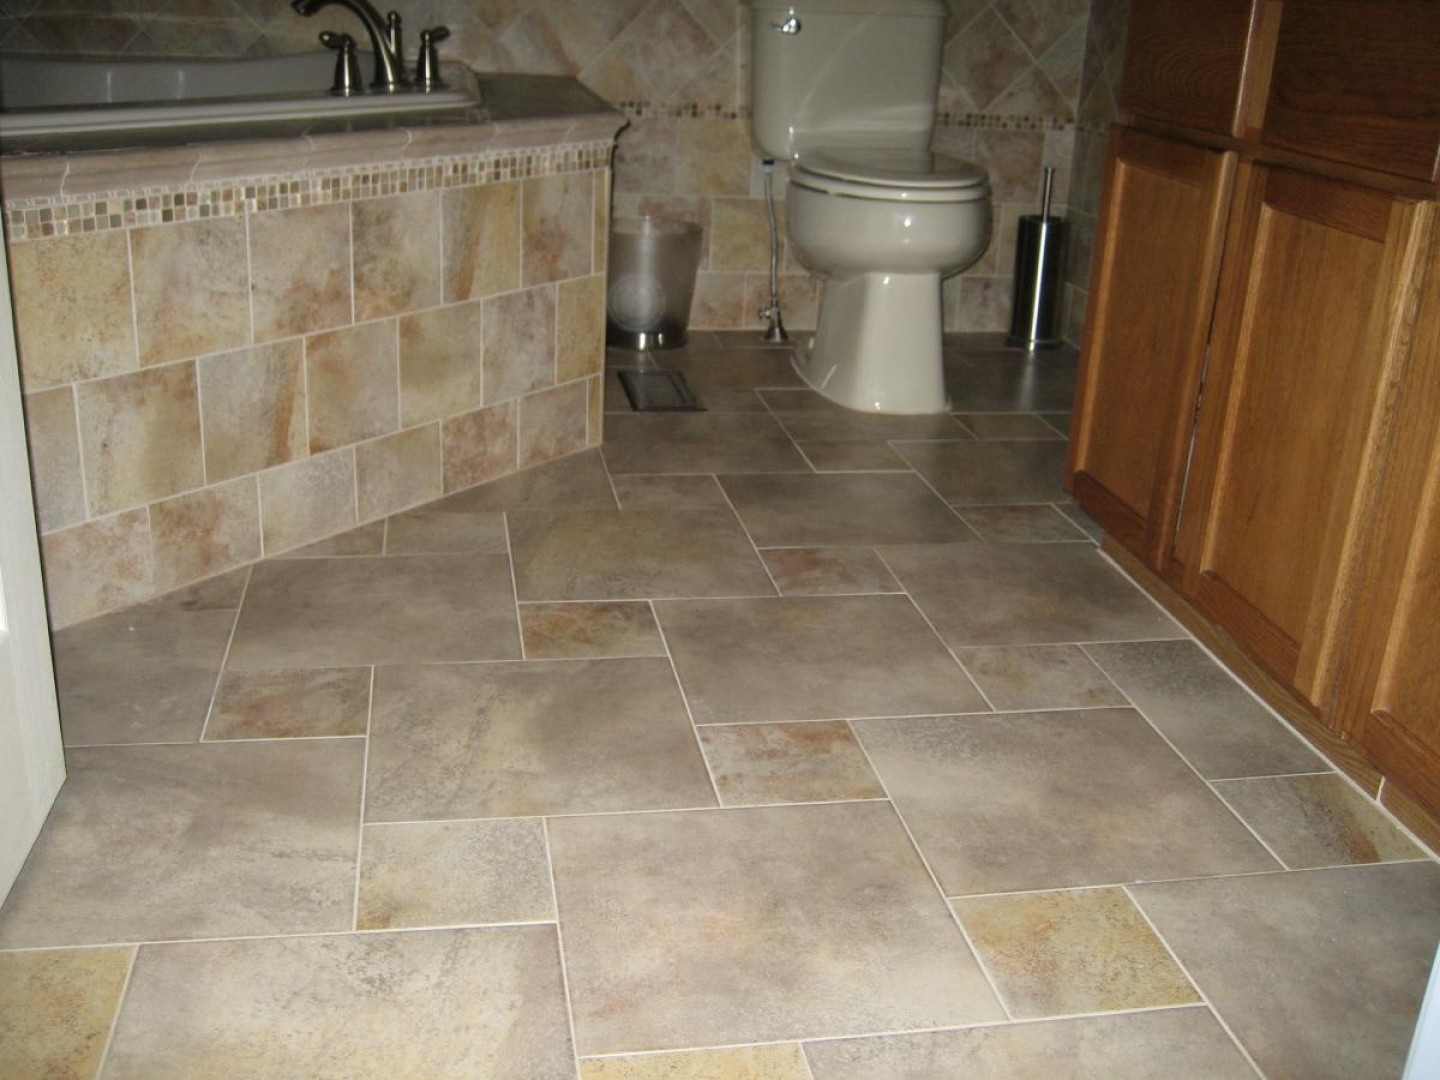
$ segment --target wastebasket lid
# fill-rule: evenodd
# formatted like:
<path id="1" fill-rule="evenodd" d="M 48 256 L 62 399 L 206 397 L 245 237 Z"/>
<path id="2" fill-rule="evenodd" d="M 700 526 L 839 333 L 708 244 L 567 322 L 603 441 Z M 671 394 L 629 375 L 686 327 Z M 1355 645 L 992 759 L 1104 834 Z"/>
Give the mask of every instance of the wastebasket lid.
<path id="1" fill-rule="evenodd" d="M 988 173 L 975 163 L 928 151 L 843 149 L 823 149 L 803 154 L 798 164 L 799 170 L 817 176 L 890 188 L 902 188 L 932 192 L 983 187 L 988 184 Z"/>

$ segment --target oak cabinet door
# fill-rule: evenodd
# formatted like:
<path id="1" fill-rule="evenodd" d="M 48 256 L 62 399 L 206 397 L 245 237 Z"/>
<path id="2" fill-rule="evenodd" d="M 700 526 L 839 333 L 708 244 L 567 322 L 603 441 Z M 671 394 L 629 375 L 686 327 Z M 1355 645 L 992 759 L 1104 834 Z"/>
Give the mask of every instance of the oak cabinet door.
<path id="1" fill-rule="evenodd" d="M 1168 556 L 1218 274 L 1225 220 L 1234 174 L 1234 155 L 1120 128 L 1112 135 L 1107 166 L 1105 202 L 1101 211 L 1067 476 L 1077 500 L 1115 538 L 1159 570 Z"/>
<path id="2" fill-rule="evenodd" d="M 1414 200 L 1265 165 L 1242 167 L 1227 245 L 1205 389 L 1176 548 L 1186 568 L 1184 587 L 1196 603 L 1283 681 L 1316 707 L 1333 683 L 1335 652 L 1342 639 L 1348 581 L 1364 542 L 1398 371 L 1403 358 L 1428 216 Z"/>

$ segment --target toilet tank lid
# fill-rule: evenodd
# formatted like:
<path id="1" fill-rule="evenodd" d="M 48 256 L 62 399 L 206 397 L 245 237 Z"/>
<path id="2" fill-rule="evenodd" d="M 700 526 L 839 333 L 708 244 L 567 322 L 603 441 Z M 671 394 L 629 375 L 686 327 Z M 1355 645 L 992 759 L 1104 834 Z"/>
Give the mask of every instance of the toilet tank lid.
<path id="1" fill-rule="evenodd" d="M 851 14 L 885 14 L 944 18 L 949 14 L 945 0 L 742 0 L 746 6 L 759 11 L 788 14 L 792 11 L 803 19 L 805 12 Z"/>

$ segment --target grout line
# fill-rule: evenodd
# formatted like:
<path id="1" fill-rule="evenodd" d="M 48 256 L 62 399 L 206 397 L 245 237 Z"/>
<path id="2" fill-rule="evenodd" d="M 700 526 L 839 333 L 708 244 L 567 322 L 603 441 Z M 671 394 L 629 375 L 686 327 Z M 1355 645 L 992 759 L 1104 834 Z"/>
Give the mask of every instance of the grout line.
<path id="1" fill-rule="evenodd" d="M 573 1004 L 569 981 L 563 930 L 560 917 L 560 908 L 554 872 L 553 857 L 548 828 L 548 819 L 542 816 L 540 820 L 543 842 L 545 847 L 547 874 L 552 902 L 557 948 L 557 960 L 559 964 L 574 1066 L 576 1078 L 580 1076 L 578 1037 L 575 1026 Z"/>
<path id="2" fill-rule="evenodd" d="M 205 716 L 195 743 L 205 743 L 209 724 L 213 716 L 220 686 L 227 669 L 230 655 L 249 588 L 253 571 L 247 566 L 245 580 L 233 615 L 232 624 L 215 678 Z"/>
<path id="3" fill-rule="evenodd" d="M 95 1066 L 94 1076 L 98 1077 L 103 1074 L 110 1050 L 118 1027 L 120 1015 L 125 1003 L 138 959 L 140 944 L 130 945 L 131 953 L 127 968 L 100 1054 Z M 93 946 L 82 946 L 82 948 L 89 948 Z"/>
<path id="4" fill-rule="evenodd" d="M 370 737 L 373 720 L 375 696 L 376 666 L 370 665 L 369 676 L 366 724 L 363 749 L 355 859 L 355 870 L 351 925 L 352 930 L 359 931 L 358 918 L 359 913 L 361 874 L 363 858 L 366 800 L 368 781 L 368 762 L 370 747 Z"/>
<path id="5" fill-rule="evenodd" d="M 511 511 L 502 511 L 502 521 L 505 531 L 506 547 L 505 551 L 512 589 L 512 605 L 516 620 L 516 630 L 519 641 L 519 658 L 521 662 L 528 659 L 526 651 L 518 592 L 518 581 L 515 569 L 515 561 L 511 542 L 509 517 Z"/>
<path id="6" fill-rule="evenodd" d="M 725 808 L 725 802 L 720 794 L 713 770 L 705 752 L 703 741 L 700 736 L 700 727 L 695 720 L 693 710 L 681 679 L 664 629 L 653 601 L 646 601 L 650 604 L 651 614 L 665 650 L 665 658 L 670 666 L 675 684 L 690 724 L 693 738 L 716 801 L 716 809 Z"/>

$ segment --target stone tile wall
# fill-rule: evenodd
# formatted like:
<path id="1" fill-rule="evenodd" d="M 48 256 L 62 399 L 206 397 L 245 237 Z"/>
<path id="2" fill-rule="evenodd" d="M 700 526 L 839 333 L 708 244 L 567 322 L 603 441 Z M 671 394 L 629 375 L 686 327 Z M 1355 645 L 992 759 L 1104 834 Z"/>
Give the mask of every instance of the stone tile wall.
<path id="1" fill-rule="evenodd" d="M 504 170 L 468 162 L 421 162 L 338 177 L 318 172 L 268 179 L 226 200 L 227 186 L 192 188 L 157 224 L 147 221 L 154 193 L 47 205 L 7 204 L 10 267 L 52 623 L 60 627 L 596 443 L 601 439 L 605 238 L 608 231 L 609 141 L 578 147 L 503 153 Z M 185 220 L 187 206 L 217 213 Z"/>
<path id="2" fill-rule="evenodd" d="M 768 290 L 768 237 L 758 164 L 750 151 L 747 127 L 748 40 L 745 9 L 733 0 L 409 0 L 399 3 L 413 45 L 421 27 L 445 23 L 453 32 L 443 51 L 483 70 L 570 74 L 624 110 L 632 124 L 621 136 L 616 165 L 615 214 L 658 213 L 701 223 L 708 233 L 692 319 L 695 328 L 752 328 Z M 997 224 L 990 250 L 974 268 L 946 284 L 946 327 L 955 330 L 995 330 L 1008 326 L 1014 236 L 1019 215 L 1036 212 L 1043 166 L 1058 168 L 1057 209 L 1067 208 L 1077 111 L 1089 69 L 1083 67 L 1090 0 L 951 0 L 936 149 L 976 160 L 991 172 Z M 353 18 L 337 7 L 303 20 L 282 0 L 6 0 L 0 7 L 0 50 L 87 53 L 247 55 L 310 50 L 322 26 L 344 27 Z M 786 251 L 782 289 L 789 327 L 814 326 L 816 285 Z M 1124 0 L 1095 0 L 1105 10 Z M 1114 31 L 1100 30 L 1099 41 L 1110 41 Z"/>

